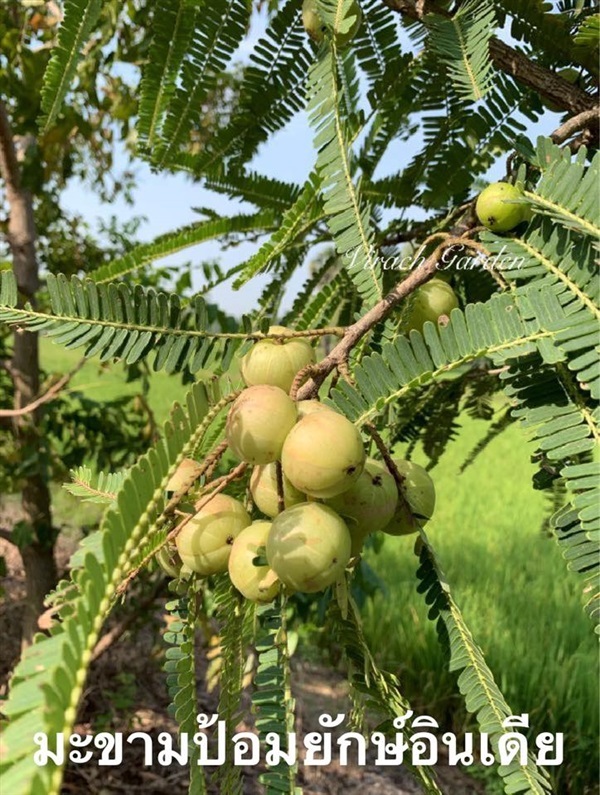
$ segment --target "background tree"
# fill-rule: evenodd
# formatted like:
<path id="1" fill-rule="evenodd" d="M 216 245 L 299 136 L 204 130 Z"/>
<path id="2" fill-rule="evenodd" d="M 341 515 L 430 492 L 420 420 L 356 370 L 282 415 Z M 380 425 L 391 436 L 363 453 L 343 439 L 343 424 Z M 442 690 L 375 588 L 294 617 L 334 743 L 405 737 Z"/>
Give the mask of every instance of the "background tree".
<path id="1" fill-rule="evenodd" d="M 52 598 L 59 621 L 23 658 L 6 712 L 13 723 L 5 735 L 9 783 L 19 792 L 59 793 L 63 766 L 35 769 L 27 727 L 70 734 L 89 662 L 105 618 L 132 581 L 186 525 L 186 492 L 205 502 L 227 486 L 236 497 L 246 492 L 245 468 L 224 454 L 223 425 L 239 384 L 232 362 L 277 319 L 307 338 L 339 337 L 327 355 L 305 372 L 292 389 L 295 398 L 324 397 L 371 439 L 402 490 L 402 480 L 389 455 L 401 440 L 421 440 L 433 467 L 453 437 L 457 416 L 466 411 L 491 421 L 490 400 L 501 391 L 533 438 L 539 469 L 533 486 L 563 497 L 551 525 L 570 567 L 583 573 L 590 615 L 597 612 L 598 467 L 592 452 L 598 439 L 598 297 L 592 253 L 600 237 L 597 190 L 598 158 L 597 15 L 592 3 L 462 3 L 365 0 L 360 6 L 364 19 L 350 47 L 344 46 L 358 19 L 355 0 L 316 0 L 321 22 L 313 43 L 302 26 L 300 4 L 293 0 L 277 6 L 243 76 L 238 101 L 217 133 L 191 149 L 202 123 L 204 104 L 247 34 L 252 5 L 234 0 L 209 3 L 174 0 L 154 9 L 145 29 L 148 56 L 141 81 L 137 120 L 138 152 L 157 169 L 182 170 L 215 190 L 255 205 L 252 213 L 204 219 L 97 269 L 85 280 L 47 277 L 51 312 L 20 305 L 15 278 L 4 273 L 0 287 L 0 319 L 53 334 L 86 352 L 136 363 L 153 354 L 155 368 L 204 374 L 190 390 L 185 407 L 175 405 L 160 441 L 107 491 L 104 523 L 72 559 L 72 577 Z M 255 693 L 258 732 L 286 733 L 292 717 L 285 598 L 255 609 L 222 577 L 210 583 L 222 629 L 223 662 L 220 712 L 230 734 L 236 724 L 246 641 L 260 650 Z M 221 310 L 221 333 L 210 327 L 216 315 L 199 296 L 182 305 L 177 296 L 141 290 L 130 281 L 132 271 L 171 251 L 212 238 L 266 236 L 255 256 L 214 279 L 238 287 L 262 272 L 272 276 L 252 316 L 238 322 Z M 462 616 L 429 538 L 420 526 L 417 544 L 419 589 L 425 594 L 467 707 L 489 734 L 495 750 L 510 710 Z M 330 621 L 347 656 L 358 727 L 367 705 L 378 709 L 385 727 L 408 708 L 395 675 L 378 669 L 364 641 L 358 613 L 348 593 L 353 571 L 329 595 Z M 204 579 L 175 581 L 173 649 L 168 664 L 173 702 L 183 732 L 195 732 L 194 631 Z M 59 121 L 78 57 L 102 15 L 102 3 L 68 2 L 59 41 L 44 76 L 42 130 Z M 256 151 L 301 110 L 306 110 L 315 135 L 315 166 L 302 186 L 266 177 L 251 170 Z M 480 227 L 474 213 L 474 197 L 491 165 L 505 158 L 507 181 L 519 185 L 531 219 L 503 236 Z M 415 294 L 451 256 L 449 274 L 460 305 L 437 324 L 408 328 Z M 315 294 L 332 262 L 315 269 L 288 313 L 281 309 L 285 287 L 316 242 L 332 241 L 346 266 Z M 527 765 L 502 765 L 497 771 L 507 791 L 549 792 L 550 777 L 530 756 Z M 565 111 L 561 126 L 533 143 L 524 122 L 538 120 L 546 101 Z M 201 461 L 199 476 L 168 500 L 164 488 L 184 457 Z M 381 257 L 393 257 L 409 241 L 423 263 L 407 274 L 384 269 Z M 417 155 L 390 172 L 385 156 L 392 142 L 417 141 Z M 264 776 L 268 789 L 293 792 L 293 770 L 275 765 Z M 240 791 L 237 772 L 229 758 L 218 772 L 224 792 Z M 494 270 L 475 266 L 498 256 L 522 263 L 519 268 Z M 191 757 L 191 792 L 203 791 L 203 771 Z M 42 675 L 32 676 L 31 658 L 46 653 L 52 661 Z M 427 792 L 439 791 L 431 774 L 416 768 Z M 577 85 L 558 73 L 565 66 L 578 70 Z M 505 422 L 491 425 L 488 440 L 506 428 Z M 514 41 L 502 40 L 507 20 Z"/>

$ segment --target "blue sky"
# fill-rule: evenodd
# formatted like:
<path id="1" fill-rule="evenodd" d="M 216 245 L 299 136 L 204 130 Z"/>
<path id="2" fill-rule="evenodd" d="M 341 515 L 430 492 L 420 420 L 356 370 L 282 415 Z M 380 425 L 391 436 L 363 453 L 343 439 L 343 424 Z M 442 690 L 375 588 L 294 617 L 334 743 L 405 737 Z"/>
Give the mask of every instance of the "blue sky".
<path id="1" fill-rule="evenodd" d="M 98 219 L 107 219 L 113 214 L 123 221 L 135 216 L 145 216 L 146 220 L 139 230 L 140 239 L 145 241 L 199 219 L 192 207 L 210 206 L 223 215 L 242 210 L 244 205 L 204 189 L 181 174 L 153 173 L 145 163 L 139 160 L 134 165 L 136 180 L 133 206 L 120 199 L 110 204 L 102 204 L 96 195 L 80 183 L 74 181 L 64 193 L 63 202 L 66 209 L 81 214 L 94 229 Z M 315 156 L 312 146 L 312 134 L 305 114 L 298 114 L 285 129 L 273 136 L 263 145 L 252 166 L 259 172 L 288 181 L 303 183 L 314 164 Z M 218 243 L 209 242 L 164 261 L 171 264 L 191 262 L 195 277 L 193 281 L 195 288 L 202 284 L 201 271 L 196 265 L 204 261 L 219 259 L 223 267 L 230 267 L 248 258 L 256 249 L 256 244 L 245 244 L 222 252 Z M 235 315 L 250 311 L 268 280 L 268 276 L 258 276 L 238 291 L 233 291 L 228 284 L 211 291 L 211 299 Z M 390 171 L 396 171 L 400 162 L 408 163 L 417 150 L 418 140 L 399 142 L 390 146 L 382 165 L 388 164 Z M 237 53 L 238 60 L 245 61 L 265 27 L 265 16 L 256 17 L 249 35 Z M 558 118 L 557 114 L 547 113 L 527 134 L 534 140 L 538 134 L 547 134 L 555 127 Z M 286 304 L 289 304 L 305 279 L 308 271 L 308 262 L 295 275 L 290 284 Z M 122 151 L 116 153 L 115 168 L 121 170 L 131 167 Z M 504 172 L 504 159 L 490 171 L 489 178 L 499 178 Z"/>

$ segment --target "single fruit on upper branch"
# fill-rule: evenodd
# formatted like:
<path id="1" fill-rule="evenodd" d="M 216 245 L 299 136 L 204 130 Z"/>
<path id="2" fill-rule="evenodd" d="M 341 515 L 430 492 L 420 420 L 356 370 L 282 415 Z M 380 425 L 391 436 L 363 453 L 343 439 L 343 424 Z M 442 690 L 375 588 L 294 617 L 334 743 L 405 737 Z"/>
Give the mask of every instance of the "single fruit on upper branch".
<path id="1" fill-rule="evenodd" d="M 421 331 L 426 321 L 436 323 L 443 316 L 450 316 L 451 311 L 458 307 L 458 300 L 451 286 L 439 278 L 433 278 L 415 291 L 406 323 L 407 330 L 415 329 Z"/>
<path id="2" fill-rule="evenodd" d="M 276 516 L 279 512 L 279 505 L 277 483 L 276 462 L 262 466 L 255 467 L 250 478 L 250 490 L 255 504 L 262 513 L 271 518 Z M 282 472 L 284 504 L 284 510 L 307 500 L 305 496 L 294 487 L 286 476 Z"/>
<path id="3" fill-rule="evenodd" d="M 239 460 L 254 464 L 264 465 L 279 459 L 284 441 L 289 432 L 296 422 L 297 416 L 296 405 L 284 391 L 274 386 L 263 385 L 250 387 L 242 392 L 233 404 L 228 415 L 226 425 L 226 438 L 232 452 Z"/>
<path id="4" fill-rule="evenodd" d="M 184 526 L 176 537 L 177 549 L 183 563 L 191 570 L 207 576 L 226 571 L 233 542 L 240 532 L 251 523 L 250 517 L 241 502 L 227 495 L 217 494 Z"/>
<path id="5" fill-rule="evenodd" d="M 191 487 L 194 482 L 200 475 L 202 471 L 201 465 L 196 461 L 187 457 L 181 463 L 170 479 L 167 485 L 166 490 L 169 495 Z"/>
<path id="6" fill-rule="evenodd" d="M 353 424 L 343 416 L 333 411 L 319 411 L 302 418 L 292 429 L 284 442 L 281 461 L 284 473 L 296 489 L 314 498 L 328 498 L 333 497 L 349 489 L 363 471 L 366 455 L 360 434 Z"/>
<path id="7" fill-rule="evenodd" d="M 328 30 L 328 26 L 323 19 L 320 14 L 315 0 L 304 0 L 302 8 L 302 18 L 305 29 L 311 38 L 318 43 L 322 42 Z M 336 32 L 336 45 L 341 48 L 345 47 L 352 41 L 359 29 L 362 23 L 362 12 L 358 2 L 352 2 L 348 15 L 341 24 L 341 29 Z"/>
<path id="8" fill-rule="evenodd" d="M 382 530 L 390 521 L 394 515 L 398 500 L 398 495 L 395 481 L 383 463 L 371 458 L 367 458 L 363 472 L 353 485 L 341 495 L 329 499 L 325 502 L 346 520 L 352 537 L 353 545 L 352 552 L 353 556 L 360 553 L 364 540 L 368 534 Z"/>
<path id="9" fill-rule="evenodd" d="M 382 529 L 387 534 L 397 536 L 418 532 L 418 526 L 424 526 L 434 512 L 436 499 L 435 488 L 433 481 L 425 469 L 414 462 L 400 459 L 394 459 L 394 463 L 403 479 L 401 490 L 404 500 L 399 499 L 395 513 L 388 525 Z"/>
<path id="10" fill-rule="evenodd" d="M 498 182 L 490 185 L 482 191 L 477 200 L 476 211 L 479 221 L 490 230 L 501 233 L 511 230 L 527 219 L 528 213 L 528 205 L 523 201 L 524 197 L 523 191 L 517 186 L 503 182 Z"/>
<path id="11" fill-rule="evenodd" d="M 241 374 L 246 386 L 265 385 L 277 386 L 287 393 L 290 389 L 298 372 L 315 362 L 315 352 L 309 341 L 305 338 L 291 338 L 287 340 L 279 339 L 265 339 L 256 343 L 241 360 Z M 281 326 L 273 326 L 269 328 L 269 333 L 291 334 L 289 330 Z"/>
<path id="12" fill-rule="evenodd" d="M 305 503 L 293 507 L 278 515 L 274 520 L 267 539 L 266 552 L 269 564 L 281 581 L 291 590 L 307 593 L 314 593 L 320 591 L 337 581 L 343 574 L 351 553 L 351 539 L 349 530 L 342 518 L 327 506 L 316 503 Z"/>
<path id="13" fill-rule="evenodd" d="M 267 603 L 273 600 L 277 594 L 280 586 L 278 581 L 268 566 L 258 566 L 253 563 L 254 559 L 258 556 L 260 548 L 265 548 L 269 532 L 271 528 L 271 523 L 266 521 L 256 521 L 241 531 L 233 543 L 228 563 L 229 576 L 234 586 L 245 598 L 258 603 Z"/>

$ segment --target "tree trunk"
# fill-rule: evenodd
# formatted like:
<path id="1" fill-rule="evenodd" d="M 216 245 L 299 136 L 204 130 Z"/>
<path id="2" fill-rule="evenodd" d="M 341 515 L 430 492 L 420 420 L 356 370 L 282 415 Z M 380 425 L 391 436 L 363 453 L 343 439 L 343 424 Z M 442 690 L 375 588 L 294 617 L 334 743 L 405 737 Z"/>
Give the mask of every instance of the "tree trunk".
<path id="1" fill-rule="evenodd" d="M 37 628 L 37 619 L 43 609 L 44 596 L 56 585 L 57 574 L 53 551 L 56 533 L 52 525 L 49 489 L 38 456 L 33 453 L 40 449 L 39 424 L 42 408 L 13 419 L 13 432 L 25 459 L 32 460 L 25 475 L 22 493 L 22 518 L 31 533 L 30 540 L 20 549 L 26 575 L 27 601 L 23 625 L 23 645 L 29 644 Z M 5 103 L 0 100 L 0 174 L 3 179 L 9 209 L 8 240 L 13 259 L 13 268 L 22 298 L 33 303 L 39 286 L 39 274 L 35 248 L 36 237 L 32 196 L 23 186 Z M 40 379 L 38 334 L 31 332 L 15 331 L 11 373 L 14 384 L 14 408 L 21 408 L 32 402 L 39 393 Z"/>

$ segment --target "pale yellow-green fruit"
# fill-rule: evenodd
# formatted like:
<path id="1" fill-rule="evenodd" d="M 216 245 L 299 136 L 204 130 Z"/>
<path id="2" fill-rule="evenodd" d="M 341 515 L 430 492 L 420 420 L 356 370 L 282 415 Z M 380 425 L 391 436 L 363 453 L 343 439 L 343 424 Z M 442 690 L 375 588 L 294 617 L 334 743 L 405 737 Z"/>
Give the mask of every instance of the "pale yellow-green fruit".
<path id="1" fill-rule="evenodd" d="M 196 461 L 187 457 L 181 463 L 168 482 L 166 490 L 169 493 L 175 493 L 191 486 L 200 475 L 202 471 L 201 465 Z"/>
<path id="2" fill-rule="evenodd" d="M 441 316 L 449 316 L 452 310 L 458 307 L 458 300 L 451 286 L 439 278 L 435 278 L 416 289 L 406 324 L 407 329 L 421 330 L 427 320 L 436 323 Z"/>
<path id="3" fill-rule="evenodd" d="M 257 557 L 259 548 L 266 547 L 267 538 L 272 524 L 266 521 L 255 521 L 250 526 L 243 529 L 233 542 L 228 563 L 228 570 L 231 581 L 237 590 L 248 600 L 259 603 L 267 603 L 273 601 L 280 588 L 279 581 L 269 576 L 271 569 L 267 566 L 255 566 L 252 561 Z"/>
<path id="4" fill-rule="evenodd" d="M 397 536 L 410 534 L 418 531 L 418 526 L 424 526 L 434 513 L 436 498 L 435 487 L 433 481 L 425 469 L 414 462 L 400 459 L 393 459 L 399 472 L 404 478 L 401 489 L 406 501 L 399 500 L 394 516 L 389 523 L 383 530 L 386 534 Z M 410 510 L 405 509 L 407 503 Z"/>
<path id="5" fill-rule="evenodd" d="M 274 462 L 280 458 L 283 444 L 289 432 L 296 422 L 297 416 L 296 405 L 285 392 L 278 387 L 268 385 L 252 386 L 243 391 L 233 404 L 228 415 L 226 425 L 226 438 L 232 452 L 239 460 L 254 464 L 262 465 Z"/>
<path id="6" fill-rule="evenodd" d="M 156 561 L 165 573 L 174 578 L 178 578 L 182 567 L 182 562 L 177 550 L 176 546 L 169 543 L 162 547 L 156 554 Z"/>
<path id="7" fill-rule="evenodd" d="M 250 481 L 250 489 L 255 505 L 262 513 L 271 518 L 276 516 L 279 512 L 279 506 L 277 484 L 276 463 L 254 467 Z M 305 495 L 298 491 L 282 472 L 284 504 L 284 510 L 296 504 L 306 501 Z"/>
<path id="8" fill-rule="evenodd" d="M 303 503 L 286 510 L 274 519 L 267 540 L 266 551 L 268 563 L 284 585 L 291 590 L 307 593 L 314 593 L 324 589 L 342 577 L 351 555 L 351 537 L 347 526 L 341 517 L 327 506 L 317 503 Z"/>
<path id="9" fill-rule="evenodd" d="M 184 565 L 193 571 L 206 576 L 226 571 L 233 542 L 245 527 L 250 525 L 251 519 L 241 502 L 227 495 L 217 494 L 185 525 L 176 537 L 177 550 Z"/>
<path id="10" fill-rule="evenodd" d="M 517 203 L 524 198 L 523 191 L 518 186 L 503 182 L 496 182 L 485 188 L 478 197 L 476 204 L 476 213 L 481 224 L 493 231 L 501 233 L 509 231 L 527 219 L 528 205 L 524 203 Z"/>
<path id="11" fill-rule="evenodd" d="M 395 481 L 383 463 L 371 458 L 367 458 L 363 471 L 355 483 L 345 493 L 329 499 L 325 502 L 346 520 L 352 536 L 353 544 L 352 555 L 360 554 L 364 540 L 368 534 L 382 530 L 391 520 L 395 513 L 398 500 L 398 494 Z"/>
<path id="12" fill-rule="evenodd" d="M 327 28 L 319 13 L 315 0 L 304 0 L 302 8 L 302 18 L 305 29 L 311 38 L 318 43 L 323 41 Z M 336 43 L 338 47 L 344 48 L 352 41 L 359 29 L 362 23 L 362 13 L 360 7 L 357 2 L 353 2 L 346 24 L 347 30 L 337 32 Z"/>
<path id="13" fill-rule="evenodd" d="M 342 415 L 332 411 L 318 411 L 303 418 L 294 426 L 284 442 L 281 461 L 284 473 L 296 489 L 312 497 L 326 499 L 347 491 L 358 478 L 363 470 L 366 456 L 360 434 L 353 424 Z"/>
<path id="14" fill-rule="evenodd" d="M 288 340 L 274 339 L 265 339 L 256 343 L 241 360 L 241 374 L 246 386 L 265 385 L 277 386 L 287 393 L 290 389 L 297 374 L 307 366 L 315 362 L 315 352 L 309 341 L 305 338 L 292 338 Z M 281 326 L 271 326 L 268 333 L 290 334 L 290 330 Z"/>
<path id="15" fill-rule="evenodd" d="M 302 400 L 297 403 L 298 418 L 299 420 L 308 415 L 311 414 L 322 411 L 335 411 L 328 406 L 317 400 Z"/>

